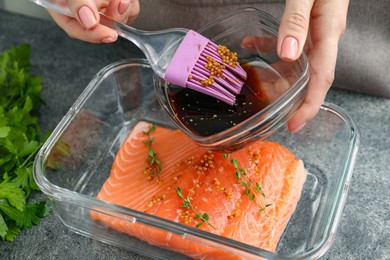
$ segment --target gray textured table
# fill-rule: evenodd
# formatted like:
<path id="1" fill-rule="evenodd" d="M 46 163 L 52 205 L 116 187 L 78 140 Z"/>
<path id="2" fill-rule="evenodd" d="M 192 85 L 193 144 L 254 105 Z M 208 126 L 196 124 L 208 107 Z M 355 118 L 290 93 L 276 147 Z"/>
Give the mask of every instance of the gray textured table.
<path id="1" fill-rule="evenodd" d="M 357 123 L 361 130 L 361 146 L 352 179 L 352 183 L 340 223 L 336 240 L 323 259 L 390 259 L 390 123 L 390 100 L 333 89 L 328 94 L 327 100 L 344 108 Z M 44 77 L 42 95 L 47 104 L 41 108 L 40 123 L 43 130 L 53 129 L 65 114 L 95 74 L 102 68 L 112 62 L 127 58 L 143 57 L 141 53 L 131 44 L 120 40 L 114 44 L 90 44 L 70 39 L 53 23 L 0 11 L 0 51 L 21 43 L 29 43 L 32 47 L 31 61 L 33 72 Z M 72 233 L 59 220 L 53 214 L 42 220 L 40 225 L 24 231 L 11 243 L 0 241 L 0 259 L 146 259 L 130 252 Z M 38 198 L 44 198 L 44 194 L 38 194 Z"/>

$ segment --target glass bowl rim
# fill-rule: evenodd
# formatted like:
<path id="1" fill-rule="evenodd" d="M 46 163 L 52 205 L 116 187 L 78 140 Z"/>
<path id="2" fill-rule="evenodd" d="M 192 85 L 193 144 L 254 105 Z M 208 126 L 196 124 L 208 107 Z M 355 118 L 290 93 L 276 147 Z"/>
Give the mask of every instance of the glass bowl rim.
<path id="1" fill-rule="evenodd" d="M 262 123 L 267 122 L 291 105 L 291 100 L 293 100 L 299 95 L 306 91 L 310 77 L 309 73 L 310 67 L 308 58 L 304 50 L 296 62 L 302 63 L 303 68 L 301 74 L 283 95 L 263 109 L 240 123 L 227 129 L 212 135 L 207 136 L 203 136 L 195 134 L 189 130 L 177 119 L 172 115 L 168 108 L 159 100 L 161 104 L 172 119 L 175 125 L 184 132 L 199 143 L 209 148 L 221 144 L 228 143 L 232 140 L 242 137 L 255 128 L 261 127 Z M 274 26 L 278 27 L 280 23 L 271 15 L 259 9 L 252 7 L 244 7 L 223 16 L 204 26 L 197 31 L 201 34 L 205 30 L 223 21 L 240 14 L 245 13 L 253 13 L 270 22 Z M 154 82 L 164 82 L 158 87 L 166 87 L 166 82 L 157 76 L 154 77 L 159 79 Z M 267 26 L 267 31 L 271 32 L 274 36 L 277 36 L 277 32 L 271 29 L 271 27 Z M 259 123 L 258 119 L 260 118 L 264 118 Z M 169 106 L 168 101 L 166 106 Z"/>

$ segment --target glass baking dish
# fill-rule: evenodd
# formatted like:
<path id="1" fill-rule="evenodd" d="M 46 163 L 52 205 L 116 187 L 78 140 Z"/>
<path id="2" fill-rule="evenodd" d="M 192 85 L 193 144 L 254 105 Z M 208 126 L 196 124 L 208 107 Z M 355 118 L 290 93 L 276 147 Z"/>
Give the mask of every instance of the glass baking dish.
<path id="1" fill-rule="evenodd" d="M 95 198 L 109 174 L 114 157 L 127 134 L 138 121 L 147 121 L 167 127 L 176 128 L 169 117 L 159 104 L 156 98 L 153 85 L 153 72 L 145 59 L 134 59 L 116 62 L 102 69 L 93 79 L 55 129 L 36 157 L 34 168 L 34 177 L 39 187 L 50 199 L 55 213 L 64 224 L 74 232 L 157 259 L 187 259 L 185 257 L 169 250 L 153 246 L 138 239 L 109 228 L 100 222 L 93 221 L 90 217 L 90 212 L 99 212 L 132 223 L 136 223 L 171 232 L 186 240 L 193 241 L 233 253 L 248 259 L 316 259 L 325 253 L 333 242 L 348 191 L 359 142 L 359 132 L 355 124 L 343 109 L 331 104 L 324 104 L 316 117 L 306 125 L 302 132 L 292 135 L 283 126 L 269 138 L 286 146 L 302 160 L 309 173 L 298 205 L 278 245 L 277 251 L 273 253 L 209 233 L 104 201 Z"/>

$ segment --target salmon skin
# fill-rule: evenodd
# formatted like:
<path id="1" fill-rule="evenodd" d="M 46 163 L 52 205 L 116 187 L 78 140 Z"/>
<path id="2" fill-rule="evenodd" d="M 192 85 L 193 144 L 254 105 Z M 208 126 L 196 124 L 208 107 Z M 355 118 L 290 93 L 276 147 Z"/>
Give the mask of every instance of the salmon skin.
<path id="1" fill-rule="evenodd" d="M 282 234 L 297 205 L 307 175 L 302 161 L 297 159 L 288 149 L 274 142 L 266 141 L 258 141 L 240 150 L 230 154 L 225 154 L 206 150 L 198 146 L 194 141 L 178 130 L 173 130 L 157 126 L 154 130 L 149 122 L 140 121 L 131 131 L 119 150 L 114 160 L 110 175 L 97 196 L 97 198 L 119 205 L 174 221 L 218 235 L 242 242 L 269 251 L 274 252 Z M 197 259 L 242 259 L 238 255 L 199 243 L 189 241 L 174 233 L 148 226 L 138 222 L 134 223 L 93 211 L 90 218 L 102 222 L 114 229 L 139 238 L 153 245 L 160 246 Z M 160 163 L 161 171 L 157 174 L 151 170 L 151 161 L 146 160 L 151 149 L 154 153 L 154 158 Z M 148 146 L 148 140 L 153 142 L 150 150 Z"/>

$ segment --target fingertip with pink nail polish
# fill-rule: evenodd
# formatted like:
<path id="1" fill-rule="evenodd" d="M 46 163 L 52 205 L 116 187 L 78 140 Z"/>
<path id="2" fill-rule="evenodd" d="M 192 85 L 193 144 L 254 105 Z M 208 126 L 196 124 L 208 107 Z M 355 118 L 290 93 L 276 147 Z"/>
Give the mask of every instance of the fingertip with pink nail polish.
<path id="1" fill-rule="evenodd" d="M 298 55 L 298 41 L 293 37 L 289 36 L 285 38 L 282 43 L 280 55 L 282 59 L 294 61 L 297 57 Z"/>
<path id="2" fill-rule="evenodd" d="M 78 13 L 79 20 L 80 20 L 82 24 L 85 29 L 90 29 L 97 25 L 97 20 L 92 10 L 87 6 L 81 6 L 83 7 L 79 8 Z"/>
<path id="3" fill-rule="evenodd" d="M 130 0 L 123 0 L 119 3 L 118 10 L 119 14 L 124 14 L 127 10 L 130 5 Z"/>
<path id="4" fill-rule="evenodd" d="M 245 49 L 254 49 L 254 44 L 252 43 L 244 43 L 240 45 L 242 46 L 241 47 Z"/>
<path id="5" fill-rule="evenodd" d="M 303 129 L 303 128 L 306 124 L 306 122 L 302 124 L 295 128 L 289 131 L 292 133 L 293 134 L 294 134 L 298 132 Z"/>
<path id="6" fill-rule="evenodd" d="M 116 40 L 111 37 L 107 37 L 102 39 L 101 38 L 101 43 L 111 43 L 115 41 Z"/>

